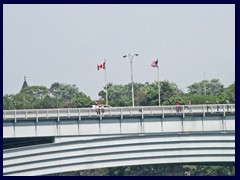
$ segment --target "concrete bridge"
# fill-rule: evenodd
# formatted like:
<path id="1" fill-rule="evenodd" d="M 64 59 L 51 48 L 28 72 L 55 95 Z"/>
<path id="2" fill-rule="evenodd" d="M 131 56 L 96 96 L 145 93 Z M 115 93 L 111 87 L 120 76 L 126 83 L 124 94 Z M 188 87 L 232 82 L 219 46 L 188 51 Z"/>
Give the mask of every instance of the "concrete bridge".
<path id="1" fill-rule="evenodd" d="M 181 112 L 177 114 L 174 106 L 130 107 L 121 107 L 106 109 L 103 115 L 97 116 L 95 110 L 87 108 L 77 109 L 65 109 L 11 110 L 3 111 L 3 135 L 4 139 L 38 138 L 51 138 L 53 142 L 49 143 L 3 150 L 3 175 L 39 175 L 78 170 L 131 165 L 186 163 L 235 163 L 235 104 L 222 105 L 192 105 L 190 110 L 187 106 L 182 106 Z"/>

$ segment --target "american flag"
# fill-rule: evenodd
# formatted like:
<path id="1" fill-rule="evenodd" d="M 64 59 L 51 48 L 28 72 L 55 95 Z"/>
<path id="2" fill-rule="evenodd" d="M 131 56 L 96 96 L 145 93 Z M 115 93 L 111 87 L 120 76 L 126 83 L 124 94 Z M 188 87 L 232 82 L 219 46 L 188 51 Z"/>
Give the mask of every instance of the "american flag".
<path id="1" fill-rule="evenodd" d="M 153 67 L 158 67 L 158 60 L 154 61 L 151 63 L 152 68 Z"/>

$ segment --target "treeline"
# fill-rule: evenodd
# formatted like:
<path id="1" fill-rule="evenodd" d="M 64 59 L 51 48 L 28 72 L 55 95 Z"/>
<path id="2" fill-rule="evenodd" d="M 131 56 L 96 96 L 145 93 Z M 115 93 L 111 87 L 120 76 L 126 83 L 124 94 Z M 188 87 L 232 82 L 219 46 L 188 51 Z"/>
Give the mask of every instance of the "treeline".
<path id="1" fill-rule="evenodd" d="M 207 80 L 192 84 L 192 85 L 188 86 L 188 93 L 183 93 L 178 87 L 176 83 L 165 80 L 160 82 L 160 87 L 161 101 L 163 105 L 174 105 L 176 101 L 181 101 L 186 104 L 188 99 L 193 104 L 205 104 L 206 100 L 210 104 L 222 103 L 226 103 L 227 99 L 231 103 L 235 103 L 235 82 L 229 86 L 225 88 L 223 84 L 217 79 L 213 79 L 209 81 Z M 151 106 L 158 105 L 158 82 L 150 83 L 146 82 L 145 84 L 138 83 L 134 83 L 134 87 L 135 103 L 136 106 Z M 132 106 L 131 91 L 131 84 L 123 85 L 115 85 L 111 83 L 108 86 L 108 94 L 109 104 L 112 106 Z M 105 90 L 101 90 L 98 95 L 104 99 L 106 95 Z M 205 87 L 206 89 L 206 96 L 205 93 Z"/>
<path id="2" fill-rule="evenodd" d="M 19 93 L 15 94 L 5 94 L 3 98 L 3 106 L 4 110 L 15 109 L 36 109 L 59 108 L 71 108 L 84 107 L 88 107 L 95 102 L 92 101 L 91 98 L 82 92 L 74 85 L 59 83 L 53 83 L 50 88 L 48 88 L 44 86 L 29 86 L 22 89 Z"/>
<path id="3" fill-rule="evenodd" d="M 120 167 L 106 168 L 89 170 L 77 171 L 61 173 L 53 174 L 50 176 L 235 176 L 235 166 L 222 165 L 220 166 L 198 165 L 188 165 L 170 164 L 172 165 L 166 164 L 162 164 L 160 165 L 146 165 L 130 166 Z"/>
<path id="4" fill-rule="evenodd" d="M 59 82 L 51 84 L 50 88 L 43 86 L 30 86 L 23 88 L 18 94 L 5 94 L 3 97 L 3 106 L 4 110 L 13 109 L 35 109 L 58 108 L 75 108 L 88 107 L 93 104 L 95 104 L 95 100 L 92 99 L 84 93 L 80 91 L 76 85 L 57 83 Z M 225 88 L 223 84 L 217 79 L 212 79 L 194 83 L 188 87 L 188 93 L 183 93 L 178 87 L 176 83 L 165 80 L 160 82 L 161 101 L 163 105 L 173 105 L 177 101 L 182 101 L 185 105 L 189 99 L 192 104 L 204 104 L 207 100 L 209 104 L 226 103 L 227 99 L 231 103 L 235 103 L 235 83 Z M 145 82 L 147 83 L 134 83 L 135 106 L 151 106 L 158 105 L 158 86 L 157 82 L 151 83 Z M 111 83 L 107 84 L 109 105 L 114 106 L 132 106 L 131 87 L 132 87 L 131 83 L 124 85 L 118 85 Z M 105 88 L 98 93 L 102 100 L 106 98 Z"/>

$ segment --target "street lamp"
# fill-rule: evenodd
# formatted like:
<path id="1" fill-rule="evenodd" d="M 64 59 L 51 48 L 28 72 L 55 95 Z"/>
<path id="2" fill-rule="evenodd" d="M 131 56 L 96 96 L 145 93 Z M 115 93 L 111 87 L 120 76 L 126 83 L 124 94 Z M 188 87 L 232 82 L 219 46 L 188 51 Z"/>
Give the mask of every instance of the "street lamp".
<path id="1" fill-rule="evenodd" d="M 124 58 L 128 57 L 130 61 L 131 71 L 131 76 L 132 90 L 132 105 L 134 108 L 134 93 L 133 80 L 133 76 L 132 61 L 134 56 L 138 56 L 140 54 L 133 54 L 129 53 L 128 55 L 124 55 L 123 58 Z"/>

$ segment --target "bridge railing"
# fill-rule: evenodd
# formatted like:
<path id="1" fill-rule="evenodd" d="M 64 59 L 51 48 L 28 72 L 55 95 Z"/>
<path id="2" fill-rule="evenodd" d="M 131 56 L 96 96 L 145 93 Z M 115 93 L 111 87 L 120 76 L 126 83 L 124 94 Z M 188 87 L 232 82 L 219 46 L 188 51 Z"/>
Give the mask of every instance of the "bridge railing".
<path id="1" fill-rule="evenodd" d="M 184 116 L 190 114 L 196 114 L 196 113 L 204 115 L 211 113 L 221 113 L 225 116 L 226 113 L 235 113 L 235 104 L 205 104 L 201 105 L 183 105 L 176 107 L 175 105 L 171 106 L 148 106 L 126 107 L 119 107 L 105 108 L 103 113 L 98 116 L 96 110 L 92 108 L 76 108 L 54 109 L 37 109 L 15 110 L 3 110 L 3 120 L 14 120 L 21 119 L 19 120 L 26 119 L 24 120 L 31 119 L 48 119 L 55 118 L 59 120 L 65 118 L 63 119 L 70 118 L 79 118 L 80 121 L 82 118 L 99 117 L 101 119 L 104 117 L 119 117 L 123 118 L 125 116 L 139 116 L 143 118 L 145 116 L 159 115 L 163 117 L 166 115 L 180 115 Z"/>

